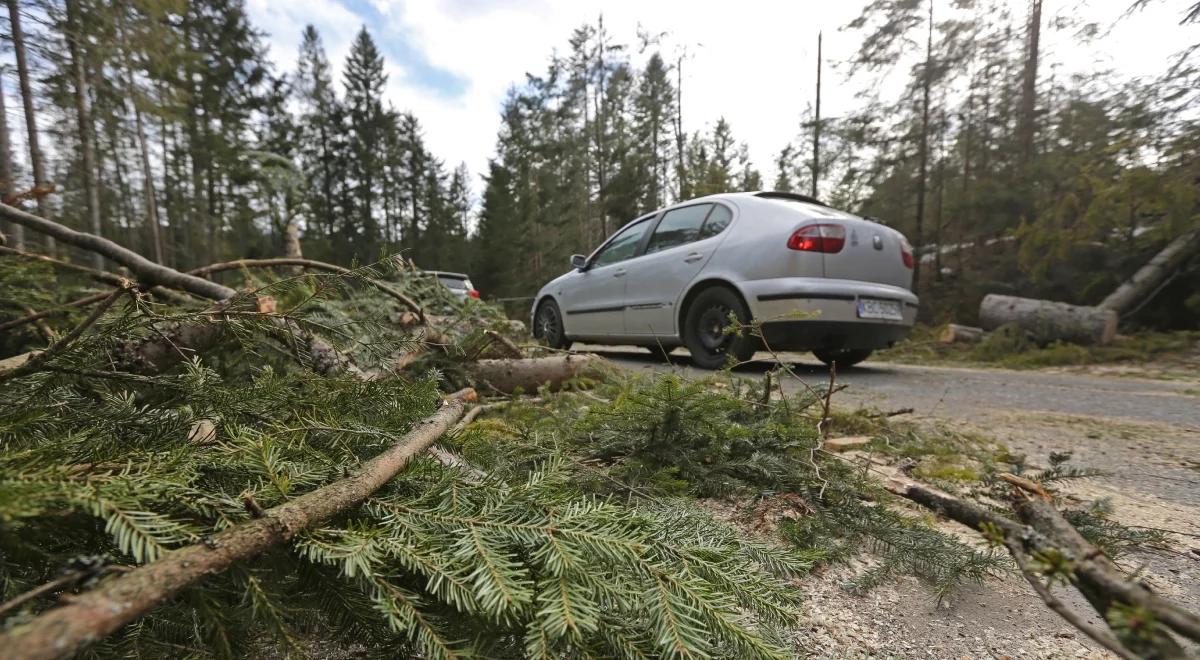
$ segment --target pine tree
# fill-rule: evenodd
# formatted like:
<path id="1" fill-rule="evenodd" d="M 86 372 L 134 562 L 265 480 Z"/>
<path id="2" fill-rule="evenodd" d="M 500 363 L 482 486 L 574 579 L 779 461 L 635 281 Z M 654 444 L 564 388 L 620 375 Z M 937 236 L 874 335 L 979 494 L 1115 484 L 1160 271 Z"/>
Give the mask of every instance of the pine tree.
<path id="1" fill-rule="evenodd" d="M 646 171 L 644 179 L 648 182 L 644 198 L 640 200 L 640 209 L 645 210 L 659 208 L 665 203 L 669 188 L 672 154 L 671 129 L 674 110 L 674 92 L 669 77 L 670 72 L 659 52 L 655 52 L 650 56 L 641 74 L 634 100 L 632 129 L 636 138 L 636 151 L 645 160 L 642 166 Z"/>
<path id="2" fill-rule="evenodd" d="M 383 70 L 383 58 L 365 26 L 357 34 L 346 62 L 344 72 L 345 102 L 347 111 L 351 158 L 347 173 L 353 189 L 355 227 L 352 232 L 356 239 L 357 251 L 360 257 L 368 257 L 367 252 L 378 244 L 381 236 L 375 210 L 382 177 L 379 149 L 386 127 L 387 116 L 384 111 L 382 96 L 387 77 Z"/>
<path id="3" fill-rule="evenodd" d="M 333 83 L 329 65 L 318 33 L 311 24 L 304 29 L 293 89 L 299 104 L 299 159 L 305 176 L 309 231 L 323 239 L 317 242 L 328 256 L 338 259 L 348 258 L 351 254 L 344 232 L 339 232 L 338 222 L 339 212 L 337 190 L 344 184 L 340 175 L 344 170 L 344 133 L 341 122 L 343 114 Z"/>

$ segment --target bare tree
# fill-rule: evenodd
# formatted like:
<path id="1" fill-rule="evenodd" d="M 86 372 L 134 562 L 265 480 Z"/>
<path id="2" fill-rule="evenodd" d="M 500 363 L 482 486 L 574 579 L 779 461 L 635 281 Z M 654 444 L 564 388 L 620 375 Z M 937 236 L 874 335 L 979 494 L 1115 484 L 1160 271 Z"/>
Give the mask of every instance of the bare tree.
<path id="1" fill-rule="evenodd" d="M 820 148 L 821 116 L 820 112 L 821 104 L 822 47 L 822 32 L 818 31 L 816 93 L 813 144 L 812 180 L 811 187 L 811 197 L 818 198 L 818 183 L 820 171 Z"/>
<path id="2" fill-rule="evenodd" d="M 86 201 L 86 207 L 91 231 L 98 236 L 103 235 L 101 224 L 99 193 L 96 177 L 95 138 L 85 73 L 82 30 L 83 26 L 77 0 L 66 0 L 65 6 L 70 33 L 66 37 L 72 67 L 73 87 L 73 96 L 78 126 Z M 104 257 L 98 253 L 93 253 L 93 266 L 97 269 L 104 269 Z"/>
<path id="3" fill-rule="evenodd" d="M 159 217 L 148 143 L 142 113 L 137 102 L 132 62 L 129 55 L 130 45 L 125 24 L 125 13 L 123 8 L 118 11 L 118 26 L 121 48 L 122 62 L 125 70 L 126 94 L 126 102 L 131 106 L 135 121 L 136 136 L 139 145 L 143 182 L 143 194 L 145 222 L 150 231 L 152 250 L 155 261 L 165 264 Z"/>
<path id="4" fill-rule="evenodd" d="M 37 205 L 38 215 L 47 219 L 52 218 L 46 198 L 49 191 L 45 178 L 43 157 L 39 144 L 35 107 L 23 33 L 20 18 L 20 9 L 18 0 L 7 0 L 11 27 L 11 34 L 16 61 L 27 129 L 31 165 L 35 188 L 33 192 Z M 45 248 L 49 254 L 55 254 L 55 239 L 50 236 L 45 236 Z"/>
<path id="5" fill-rule="evenodd" d="M 13 171 L 11 158 L 10 139 L 3 85 L 3 77 L 0 75 L 0 199 L 9 204 L 11 197 L 15 191 Z M 12 247 L 19 249 L 24 249 L 24 227 L 15 223 L 8 223 L 8 235 L 11 239 Z"/>
<path id="6" fill-rule="evenodd" d="M 930 100 L 933 70 L 933 0 L 929 0 L 927 48 L 922 80 L 922 104 L 919 149 L 919 165 L 916 219 L 914 241 L 917 251 L 922 246 L 923 238 L 922 234 L 925 213 L 928 171 Z M 920 256 L 918 252 L 913 274 L 913 291 L 919 291 L 920 273 Z"/>
<path id="7" fill-rule="evenodd" d="M 1032 0 L 1028 22 L 1026 45 L 1026 54 L 1022 76 L 1022 90 L 1020 102 L 1018 136 L 1021 148 L 1022 163 L 1027 165 L 1033 154 L 1036 129 L 1037 74 L 1039 58 L 1039 49 L 1042 0 Z"/>

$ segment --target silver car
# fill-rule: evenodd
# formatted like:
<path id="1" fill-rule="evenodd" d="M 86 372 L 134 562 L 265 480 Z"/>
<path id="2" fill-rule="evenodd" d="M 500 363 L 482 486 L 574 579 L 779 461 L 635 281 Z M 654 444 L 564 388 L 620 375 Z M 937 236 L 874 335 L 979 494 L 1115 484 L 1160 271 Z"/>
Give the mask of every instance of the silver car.
<path id="1" fill-rule="evenodd" d="M 536 296 L 532 310 L 533 334 L 555 348 L 567 348 L 574 341 L 647 346 L 652 349 L 687 346 L 695 365 L 710 369 L 749 359 L 756 350 L 811 351 L 821 361 L 850 367 L 907 335 L 915 322 L 918 301 L 912 290 L 913 252 L 904 236 L 890 227 L 829 207 L 809 197 L 789 193 L 759 192 L 718 194 L 677 204 L 629 222 L 588 256 L 572 255 L 572 270 L 545 285 Z M 731 313 L 743 324 L 761 322 L 761 333 L 729 331 Z"/>

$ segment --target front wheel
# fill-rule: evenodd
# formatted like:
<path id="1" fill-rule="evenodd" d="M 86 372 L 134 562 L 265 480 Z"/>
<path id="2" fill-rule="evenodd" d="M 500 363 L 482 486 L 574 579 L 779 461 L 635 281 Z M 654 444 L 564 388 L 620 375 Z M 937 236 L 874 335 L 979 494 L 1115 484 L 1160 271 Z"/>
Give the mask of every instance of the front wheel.
<path id="1" fill-rule="evenodd" d="M 836 367 L 840 369 L 849 368 L 860 363 L 868 358 L 874 351 L 867 349 L 819 349 L 813 351 L 813 355 L 819 360 L 827 365 L 831 365 L 836 363 Z"/>
<path id="2" fill-rule="evenodd" d="M 534 321 L 533 333 L 535 338 L 544 340 L 550 348 L 566 350 L 573 344 L 566 336 L 561 311 L 556 302 L 551 299 L 547 299 L 539 305 Z"/>
<path id="3" fill-rule="evenodd" d="M 731 356 L 736 363 L 749 360 L 755 352 L 755 340 L 744 328 L 734 332 L 726 332 L 726 328 L 731 325 L 731 314 L 738 324 L 744 325 L 750 322 L 749 311 L 736 293 L 724 287 L 715 287 L 702 291 L 688 308 L 685 319 L 684 340 L 695 365 L 705 369 L 719 369 L 726 365 Z"/>

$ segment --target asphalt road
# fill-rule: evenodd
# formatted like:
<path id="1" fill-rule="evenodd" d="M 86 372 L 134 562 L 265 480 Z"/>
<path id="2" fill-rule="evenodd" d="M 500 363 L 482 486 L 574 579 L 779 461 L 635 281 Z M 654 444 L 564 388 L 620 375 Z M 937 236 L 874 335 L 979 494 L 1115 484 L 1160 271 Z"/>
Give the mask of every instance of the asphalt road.
<path id="1" fill-rule="evenodd" d="M 1200 396 L 1195 396 L 1197 382 L 1159 380 L 1049 372 L 904 365 L 870 360 L 856 367 L 837 374 L 837 382 L 849 386 L 837 395 L 839 401 L 872 406 L 882 409 L 914 408 L 919 415 L 978 421 L 985 411 L 1003 410 L 1021 412 L 1043 411 L 1067 415 L 1110 418 L 1167 424 L 1200 433 Z M 641 348 L 584 346 L 577 349 L 595 352 L 632 371 L 676 371 L 692 378 L 707 373 L 692 366 L 686 354 L 672 355 L 669 365 Z M 828 382 L 829 370 L 810 356 L 783 354 L 796 376 L 784 380 L 784 389 L 790 392 L 803 387 L 802 381 L 812 385 Z M 735 372 L 748 378 L 759 378 L 777 364 L 773 359 L 761 359 L 738 368 Z"/>

